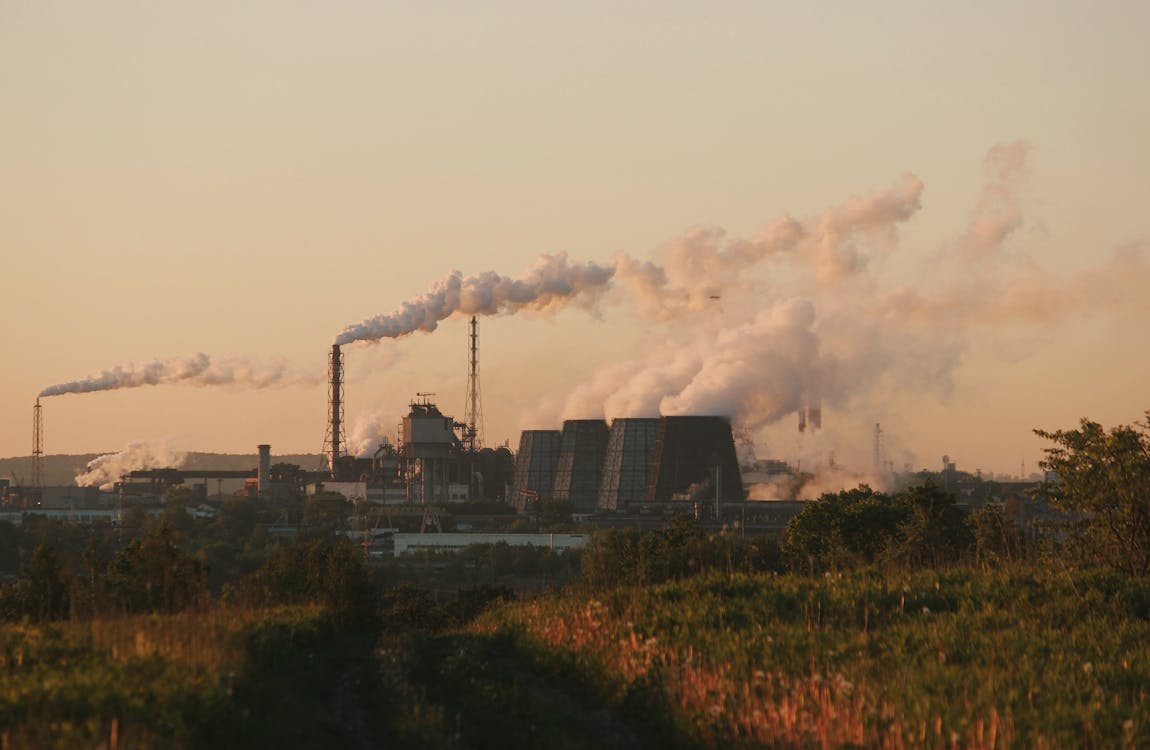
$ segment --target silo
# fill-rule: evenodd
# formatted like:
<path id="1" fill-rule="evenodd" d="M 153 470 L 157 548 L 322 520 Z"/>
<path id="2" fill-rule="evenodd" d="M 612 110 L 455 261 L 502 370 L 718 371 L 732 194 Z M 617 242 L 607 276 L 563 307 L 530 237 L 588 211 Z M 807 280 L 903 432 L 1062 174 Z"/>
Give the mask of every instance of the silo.
<path id="1" fill-rule="evenodd" d="M 562 433 L 557 430 L 524 430 L 521 435 L 518 453 L 515 458 L 514 491 L 513 503 L 520 511 L 524 510 L 528 499 L 532 497 L 550 497 L 554 483 L 555 471 L 558 460 Z"/>
<path id="2" fill-rule="evenodd" d="M 609 510 L 618 510 L 630 505 L 640 504 L 646 501 L 650 466 L 655 447 L 660 420 L 656 418 L 622 418 L 614 420 L 611 424 L 603 466 L 598 498 L 598 507 Z"/>
<path id="3" fill-rule="evenodd" d="M 715 496 L 716 469 L 721 466 L 722 497 L 727 500 L 742 500 L 742 486 L 731 427 L 727 419 L 715 416 L 671 416 L 661 418 L 657 433 L 655 449 L 653 453 L 647 491 L 647 502 L 661 502 L 677 498 L 688 499 L 693 492 L 709 499 Z M 710 487 L 703 495 L 703 488 Z"/>
<path id="4" fill-rule="evenodd" d="M 597 508 L 600 479 L 608 434 L 608 429 L 605 420 L 568 420 L 564 422 L 559 457 L 556 467 L 552 496 L 555 500 L 570 502 L 574 511 L 591 511 Z"/>

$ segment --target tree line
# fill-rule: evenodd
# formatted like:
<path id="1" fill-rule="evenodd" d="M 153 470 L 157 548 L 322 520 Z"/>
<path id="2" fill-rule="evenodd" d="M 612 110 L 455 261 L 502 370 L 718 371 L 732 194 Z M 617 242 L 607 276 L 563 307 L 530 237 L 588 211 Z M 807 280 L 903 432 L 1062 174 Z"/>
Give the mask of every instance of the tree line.
<path id="1" fill-rule="evenodd" d="M 1037 433 L 1053 442 L 1042 465 L 1053 477 L 1033 491 L 1063 514 L 1028 536 L 1012 517 L 993 504 L 971 511 L 961 508 L 953 495 L 928 481 L 891 494 L 864 485 L 825 495 L 806 506 L 788 525 L 782 540 L 740 536 L 734 531 L 705 534 L 689 517 L 680 517 L 661 530 L 614 529 L 597 532 L 588 548 L 566 560 L 496 545 L 468 556 L 472 563 L 491 566 L 490 598 L 506 597 L 498 576 L 550 574 L 577 564 L 576 584 L 592 589 L 682 579 L 708 570 L 790 572 L 809 575 L 869 566 L 930 570 L 960 563 L 1009 564 L 1057 554 L 1062 565 L 1099 564 L 1137 578 L 1150 573 L 1150 413 L 1147 421 L 1109 429 L 1085 419 L 1076 430 Z M 213 520 L 192 519 L 176 494 L 158 519 L 129 518 L 123 529 L 78 529 L 30 519 L 26 529 L 0 524 L 0 566 L 19 563 L 19 573 L 0 585 L 0 618 L 41 620 L 143 612 L 175 612 L 227 599 L 257 604 L 321 602 L 350 623 L 368 623 L 386 597 L 380 570 L 366 564 L 362 551 L 335 533 L 351 508 L 340 496 L 321 496 L 299 508 L 299 537 L 289 545 L 269 538 L 266 527 L 280 510 L 249 500 L 225 503 Z M 409 593 L 390 596 L 407 609 L 423 599 Z M 31 538 L 39 539 L 33 548 L 15 551 Z"/>

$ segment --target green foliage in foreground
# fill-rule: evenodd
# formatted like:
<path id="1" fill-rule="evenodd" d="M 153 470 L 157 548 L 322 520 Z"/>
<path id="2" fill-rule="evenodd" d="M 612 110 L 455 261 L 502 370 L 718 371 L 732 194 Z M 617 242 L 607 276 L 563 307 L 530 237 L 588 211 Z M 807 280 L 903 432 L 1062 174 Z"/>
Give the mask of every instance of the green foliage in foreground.
<path id="1" fill-rule="evenodd" d="M 1078 430 L 1035 431 L 1037 435 L 1052 440 L 1054 447 L 1045 449 L 1046 456 L 1040 467 L 1058 474 L 1058 481 L 1043 484 L 1038 491 L 1061 508 L 1082 514 L 1072 529 L 1084 544 L 1084 551 L 1101 562 L 1132 576 L 1150 575 L 1150 411 L 1145 421 L 1106 430 L 1100 424 L 1083 418 Z"/>
<path id="2" fill-rule="evenodd" d="M 39 626 L 13 624 L 0 626 L 0 735 L 6 747 L 163 747 L 320 746 L 340 740 L 339 728 L 324 726 L 331 701 L 324 686 L 338 684 L 335 673 L 357 647 L 366 654 L 371 642 L 345 639 L 328 611 L 311 607 L 258 610 L 220 608 L 206 612 L 127 617 Z"/>
<path id="3" fill-rule="evenodd" d="M 676 744 L 687 746 L 839 746 L 843 745 L 976 746 L 1150 746 L 1150 585 L 1111 574 L 1081 573 L 1070 579 L 1032 570 L 989 572 L 958 569 L 942 573 L 920 572 L 891 580 L 869 571 L 815 578 L 712 574 L 658 586 L 516 603 L 489 612 L 472 632 L 506 641 L 577 683 L 587 685 L 614 711 L 651 715 L 661 710 Z"/>

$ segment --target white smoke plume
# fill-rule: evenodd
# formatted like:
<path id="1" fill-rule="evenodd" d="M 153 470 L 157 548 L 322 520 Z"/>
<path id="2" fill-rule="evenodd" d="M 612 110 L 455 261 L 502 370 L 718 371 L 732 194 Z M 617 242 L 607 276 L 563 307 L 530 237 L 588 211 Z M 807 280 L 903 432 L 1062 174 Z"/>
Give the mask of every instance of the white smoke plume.
<path id="1" fill-rule="evenodd" d="M 647 357 L 608 366 L 594 379 L 573 391 L 561 413 L 563 420 L 576 418 L 708 414 L 739 418 L 740 426 L 752 429 L 768 424 L 797 409 L 814 366 L 818 342 L 813 330 L 814 308 L 806 299 L 782 300 L 741 326 L 720 330 L 715 337 L 704 332 L 686 346 L 680 340 L 650 351 Z"/>
<path id="2" fill-rule="evenodd" d="M 766 225 L 751 240 L 728 239 L 722 229 L 698 226 L 659 250 L 659 263 L 639 260 L 620 252 L 609 265 L 571 262 L 565 253 L 545 254 L 517 278 L 489 271 L 465 277 L 455 270 L 424 293 L 401 304 L 395 311 L 346 327 L 334 341 L 340 345 L 401 337 L 418 331 L 433 332 L 441 321 L 453 316 L 492 315 L 523 311 L 550 312 L 574 303 L 593 310 L 617 277 L 630 293 L 640 311 L 656 319 L 667 319 L 703 309 L 711 299 L 735 283 L 745 270 L 765 260 L 795 256 L 807 261 L 821 284 L 839 283 L 864 269 L 869 261 L 863 245 L 880 255 L 890 251 L 897 241 L 897 225 L 910 219 L 919 208 L 923 183 L 908 173 L 892 187 L 865 197 L 856 197 L 808 221 L 799 221 L 786 214 Z"/>
<path id="3" fill-rule="evenodd" d="M 121 476 L 131 471 L 164 468 L 180 468 L 187 459 L 186 453 L 175 449 L 167 442 L 150 442 L 138 441 L 129 443 L 124 449 L 116 453 L 102 455 L 88 462 L 86 470 L 76 476 L 74 480 L 77 486 L 97 486 L 102 490 L 111 490 Z"/>
<path id="4" fill-rule="evenodd" d="M 967 224 L 941 252 L 921 251 L 913 283 L 891 285 L 880 273 L 882 258 L 898 249 L 898 227 L 917 213 L 924 184 L 909 174 L 889 189 L 849 201 L 807 221 L 781 216 L 749 240 L 728 238 L 720 229 L 696 228 L 660 249 L 654 261 L 638 261 L 621 254 L 615 258 L 615 280 L 655 319 L 676 319 L 677 323 L 631 361 L 609 363 L 560 401 L 553 399 L 531 413 L 533 425 L 561 419 L 708 413 L 730 417 L 737 427 L 759 432 L 813 401 L 845 413 L 874 410 L 885 393 L 949 394 L 970 339 L 1007 327 L 1033 327 L 1061 318 L 1108 309 L 1150 309 L 1150 296 L 1144 293 L 1150 273 L 1141 245 L 1123 246 L 1108 259 L 1083 270 L 1058 275 L 1012 243 L 1026 225 L 1023 199 L 1029 146 L 1023 142 L 992 147 L 983 164 L 985 183 Z M 880 488 L 884 478 L 870 469 L 867 450 L 855 450 L 854 465 L 868 468 L 863 473 L 825 464 L 803 493 L 838 490 L 861 478 Z"/>
<path id="5" fill-rule="evenodd" d="M 615 257 L 616 277 L 634 294 L 641 311 L 656 319 L 670 319 L 689 312 L 700 312 L 746 283 L 745 272 L 766 261 L 791 265 L 811 280 L 816 287 L 835 287 L 864 272 L 872 256 L 881 258 L 897 247 L 898 225 L 911 219 L 921 207 L 922 181 L 908 173 L 891 187 L 864 197 L 855 197 L 812 218 L 799 221 L 786 213 L 765 225 L 751 239 L 730 238 L 718 227 L 696 227 L 658 249 L 657 262 L 639 261 L 621 253 Z"/>
<path id="6" fill-rule="evenodd" d="M 215 362 L 206 354 L 200 353 L 189 357 L 155 360 L 141 364 L 130 364 L 101 371 L 99 374 L 78 380 L 49 386 L 40 392 L 40 398 L 73 393 L 88 393 L 154 385 L 179 383 L 198 386 L 220 386 L 231 385 L 252 388 L 265 388 L 290 385 L 315 385 L 323 382 L 323 376 L 319 372 L 308 374 L 295 372 L 282 362 L 256 363 L 240 358 L 230 358 Z"/>
<path id="7" fill-rule="evenodd" d="M 982 192 L 971 222 L 959 241 L 959 251 L 964 260 L 974 262 L 990 259 L 1001 251 L 1007 238 L 1023 226 L 1024 218 L 1019 195 L 1020 182 L 1026 173 L 1026 161 L 1030 148 L 1025 141 L 996 145 L 990 149 L 984 161 L 983 168 L 985 180 Z"/>
<path id="8" fill-rule="evenodd" d="M 353 421 L 347 439 L 347 452 L 359 458 L 370 458 L 385 440 L 393 445 L 397 444 L 397 433 L 400 420 L 395 416 L 394 412 L 386 409 L 379 409 L 357 416 Z"/>
<path id="9" fill-rule="evenodd" d="M 490 271 L 464 277 L 459 271 L 453 271 L 445 278 L 437 282 L 424 294 L 404 302 L 392 313 L 371 318 L 359 324 L 348 326 L 335 340 L 340 346 L 356 342 L 373 342 L 386 338 L 397 338 L 418 331 L 430 332 L 435 330 L 440 322 L 454 315 L 490 315 L 528 310 L 543 313 L 557 310 L 571 303 L 593 307 L 615 274 L 613 268 L 592 263 L 571 263 L 564 252 L 553 255 L 543 255 L 519 277 L 513 278 Z"/>

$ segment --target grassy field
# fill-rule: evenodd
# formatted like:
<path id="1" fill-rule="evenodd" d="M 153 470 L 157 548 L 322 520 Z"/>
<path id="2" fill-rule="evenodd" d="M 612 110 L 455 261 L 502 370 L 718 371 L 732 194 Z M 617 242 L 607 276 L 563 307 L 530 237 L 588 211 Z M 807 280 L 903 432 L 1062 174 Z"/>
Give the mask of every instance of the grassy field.
<path id="1" fill-rule="evenodd" d="M 345 730 L 333 722 L 331 706 L 339 681 L 338 671 L 354 661 L 354 648 L 370 655 L 371 642 L 359 643 L 340 636 L 327 612 L 318 608 L 249 609 L 218 607 L 206 612 L 124 617 L 80 623 L 0 626 L 0 737 L 4 747 L 242 747 L 279 743 L 292 746 L 336 744 Z"/>
<path id="2" fill-rule="evenodd" d="M 5 747 L 440 747 L 445 748 L 836 747 L 1130 747 L 1150 747 L 1150 584 L 1096 572 L 1053 572 L 1037 568 L 991 571 L 957 568 L 945 572 L 883 575 L 872 570 L 815 577 L 715 573 L 655 586 L 561 593 L 507 603 L 499 590 L 465 592 L 446 602 L 414 589 L 395 589 L 380 601 L 383 632 L 349 633 L 322 607 L 236 608 L 221 604 L 202 612 L 0 627 L 0 739 Z"/>
<path id="3" fill-rule="evenodd" d="M 868 572 L 813 578 L 713 574 L 677 583 L 515 603 L 493 609 L 465 631 L 440 636 L 438 647 L 423 645 L 423 660 L 408 673 L 424 687 L 423 698 L 463 728 L 466 746 L 495 746 L 502 737 L 541 747 L 547 735 L 566 730 L 567 746 L 635 746 L 653 743 L 687 747 L 758 746 L 793 747 L 1150 747 L 1150 588 L 1101 574 L 1051 575 L 1036 571 L 986 573 L 957 570 L 892 578 Z M 439 684 L 446 675 L 467 694 Z M 548 707 L 567 718 L 540 715 Z"/>

